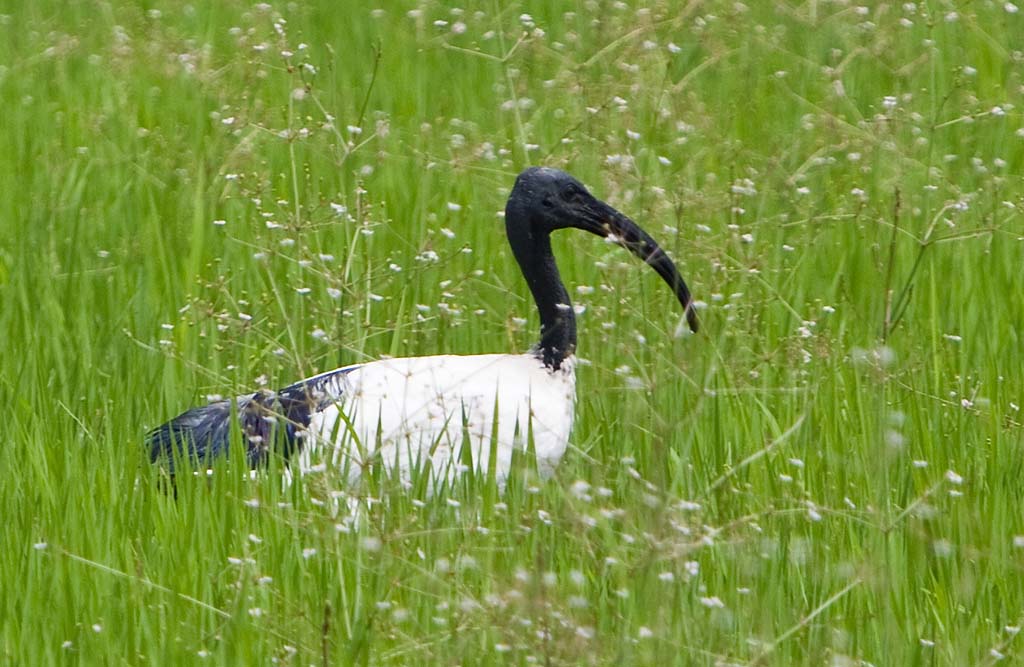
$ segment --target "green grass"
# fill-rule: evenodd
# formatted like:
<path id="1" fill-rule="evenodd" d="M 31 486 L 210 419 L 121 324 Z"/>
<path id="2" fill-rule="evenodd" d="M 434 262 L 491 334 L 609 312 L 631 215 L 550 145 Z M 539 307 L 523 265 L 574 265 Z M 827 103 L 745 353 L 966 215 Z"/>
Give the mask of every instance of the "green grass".
<path id="1" fill-rule="evenodd" d="M 824 664 L 959 665 L 1022 661 L 1024 610 L 1024 415 L 1022 267 L 1024 187 L 1024 13 L 1003 2 L 872 3 L 864 10 L 843 2 L 596 2 L 571 13 L 548 2 L 443 4 L 298 2 L 263 8 L 245 3 L 7 2 L 0 4 L 0 504 L 0 662 L 22 664 L 265 664 Z M 496 217 L 519 169 L 534 163 L 564 167 L 668 247 L 704 308 L 700 335 L 677 337 L 680 309 L 656 276 L 622 250 L 570 231 L 554 240 L 563 275 L 586 312 L 581 321 L 578 417 L 572 445 L 554 479 L 540 482 L 523 470 L 503 497 L 473 478 L 434 498 L 383 485 L 385 501 L 353 525 L 330 499 L 341 483 L 327 473 L 284 487 L 274 469 L 253 480 L 223 461 L 210 481 L 185 480 L 176 500 L 162 493 L 142 444 L 145 431 L 212 394 L 228 395 L 381 356 L 525 351 L 536 337 L 537 319 Z"/>

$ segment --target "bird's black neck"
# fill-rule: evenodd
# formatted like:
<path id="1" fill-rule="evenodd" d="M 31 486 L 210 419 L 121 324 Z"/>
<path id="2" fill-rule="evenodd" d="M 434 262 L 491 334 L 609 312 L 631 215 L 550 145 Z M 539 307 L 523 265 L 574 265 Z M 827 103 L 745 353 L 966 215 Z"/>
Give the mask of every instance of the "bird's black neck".
<path id="1" fill-rule="evenodd" d="M 541 324 L 541 340 L 534 351 L 549 369 L 558 370 L 566 358 L 574 354 L 577 341 L 576 320 L 569 296 L 561 278 L 552 252 L 549 233 L 531 234 L 522 226 L 515 230 L 509 229 L 509 238 L 513 251 L 537 305 Z"/>

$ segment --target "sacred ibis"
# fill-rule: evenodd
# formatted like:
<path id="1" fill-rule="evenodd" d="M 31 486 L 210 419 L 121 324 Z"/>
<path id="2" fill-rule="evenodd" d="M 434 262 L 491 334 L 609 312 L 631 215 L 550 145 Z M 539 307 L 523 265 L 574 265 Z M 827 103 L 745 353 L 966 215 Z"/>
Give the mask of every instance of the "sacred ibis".
<path id="1" fill-rule="evenodd" d="M 276 392 L 263 391 L 191 409 L 149 433 L 151 459 L 165 460 L 173 476 L 175 464 L 201 464 L 227 452 L 234 427 L 240 428 L 250 466 L 257 468 L 274 451 L 287 460 L 297 453 L 300 472 L 323 462 L 338 467 L 351 483 L 373 462 L 406 481 L 413 469 L 429 467 L 435 477 L 451 479 L 467 459 L 463 447 L 469 443 L 472 465 L 486 472 L 492 452 L 496 453 L 495 476 L 502 484 L 511 466 L 513 450 L 531 440 L 540 474 L 549 476 L 565 453 L 574 417 L 577 330 L 575 314 L 551 250 L 550 233 L 571 227 L 602 236 L 624 247 L 651 266 L 673 290 L 684 311 L 690 330 L 697 332 L 698 322 L 690 292 L 670 257 L 634 221 L 594 196 L 571 175 L 556 169 L 534 167 L 519 174 L 505 207 L 505 222 L 508 241 L 534 299 L 540 318 L 540 341 L 526 354 L 448 355 L 386 359 L 340 368 L 305 379 Z"/>

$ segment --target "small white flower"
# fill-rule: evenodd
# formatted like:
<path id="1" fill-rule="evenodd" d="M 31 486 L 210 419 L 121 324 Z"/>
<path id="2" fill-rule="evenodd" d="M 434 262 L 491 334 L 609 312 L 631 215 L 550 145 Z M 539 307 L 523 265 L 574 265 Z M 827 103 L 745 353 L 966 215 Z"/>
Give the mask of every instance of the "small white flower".
<path id="1" fill-rule="evenodd" d="M 576 480 L 570 487 L 570 491 L 576 498 L 583 499 L 589 499 L 590 484 L 583 480 Z"/>
<path id="2" fill-rule="evenodd" d="M 885 432 L 885 442 L 891 447 L 895 449 L 900 449 L 905 445 L 906 439 L 898 430 L 892 429 L 887 429 Z"/>
<path id="3" fill-rule="evenodd" d="M 951 470 L 947 470 L 945 474 L 945 479 L 949 482 L 953 484 L 958 485 L 962 484 L 963 480 L 962 476 Z"/>
<path id="4" fill-rule="evenodd" d="M 756 186 L 752 180 L 748 178 L 742 178 L 744 179 L 739 179 L 732 184 L 731 188 L 731 192 L 735 194 L 739 194 L 747 196 L 752 196 L 757 194 Z"/>
<path id="5" fill-rule="evenodd" d="M 591 627 L 585 626 L 581 626 L 576 629 L 576 635 L 584 639 L 592 639 L 595 634 L 595 630 Z"/>

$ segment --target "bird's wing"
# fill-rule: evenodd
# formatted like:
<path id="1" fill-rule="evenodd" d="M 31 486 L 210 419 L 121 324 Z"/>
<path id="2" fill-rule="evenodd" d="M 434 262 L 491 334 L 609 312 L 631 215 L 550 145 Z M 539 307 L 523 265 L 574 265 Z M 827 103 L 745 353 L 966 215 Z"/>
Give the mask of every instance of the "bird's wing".
<path id="1" fill-rule="evenodd" d="M 245 444 L 247 460 L 253 468 L 265 463 L 270 452 L 275 450 L 286 459 L 298 448 L 313 415 L 339 400 L 345 392 L 345 376 L 360 366 L 348 366 L 302 380 L 277 392 L 263 390 L 231 400 L 224 400 L 191 409 L 150 432 L 148 438 L 151 461 L 166 459 L 169 471 L 173 476 L 176 462 L 184 460 L 193 466 L 201 465 L 229 452 L 234 414 Z"/>

